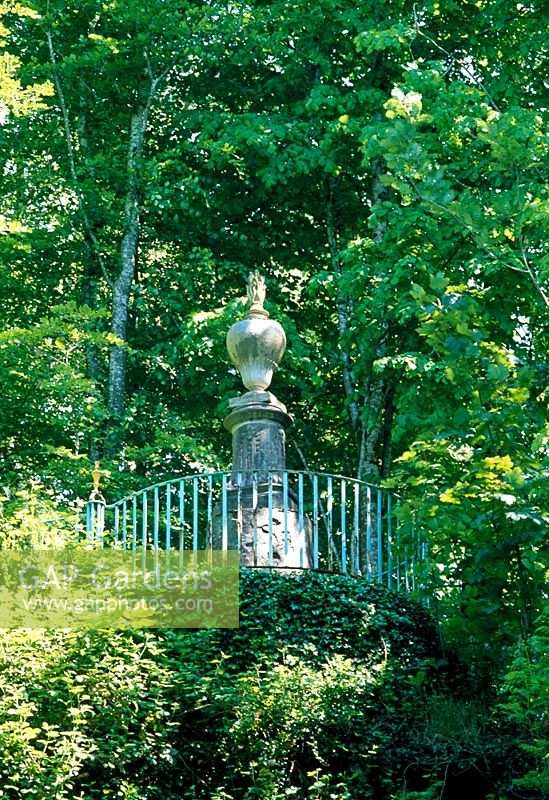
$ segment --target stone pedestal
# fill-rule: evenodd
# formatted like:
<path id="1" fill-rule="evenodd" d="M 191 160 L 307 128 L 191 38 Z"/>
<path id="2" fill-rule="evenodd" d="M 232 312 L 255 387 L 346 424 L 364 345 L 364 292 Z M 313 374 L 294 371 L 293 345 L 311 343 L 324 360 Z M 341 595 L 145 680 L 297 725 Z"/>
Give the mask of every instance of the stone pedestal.
<path id="1" fill-rule="evenodd" d="M 281 484 L 258 484 L 254 486 L 238 486 L 232 483 L 227 486 L 226 519 L 226 540 L 228 550 L 240 549 L 240 563 L 246 566 L 271 567 L 310 568 L 312 560 L 312 527 L 308 518 L 300 512 L 294 494 L 288 491 L 286 500 Z M 222 507 L 218 505 L 214 510 L 214 548 L 222 549 L 223 533 Z"/>
<path id="2" fill-rule="evenodd" d="M 233 467 L 227 494 L 227 536 L 229 549 L 240 549 L 242 564 L 250 566 L 280 566 L 303 568 L 310 566 L 311 524 L 298 507 L 297 500 L 291 491 L 283 491 L 283 474 L 285 467 L 285 431 L 293 422 L 285 407 L 270 392 L 255 390 L 229 401 L 230 412 L 224 421 L 225 426 L 233 435 Z M 218 532 L 222 525 L 221 508 L 215 511 L 215 528 Z"/>
<path id="3" fill-rule="evenodd" d="M 257 480 L 267 481 L 267 473 L 259 477 L 262 470 L 285 470 L 285 431 L 293 422 L 285 407 L 272 393 L 265 391 L 251 391 L 229 401 L 230 414 L 224 419 L 224 425 L 233 435 L 233 475 L 238 472 L 252 470 L 258 474 Z M 247 475 L 243 477 L 248 482 L 252 477 Z"/>

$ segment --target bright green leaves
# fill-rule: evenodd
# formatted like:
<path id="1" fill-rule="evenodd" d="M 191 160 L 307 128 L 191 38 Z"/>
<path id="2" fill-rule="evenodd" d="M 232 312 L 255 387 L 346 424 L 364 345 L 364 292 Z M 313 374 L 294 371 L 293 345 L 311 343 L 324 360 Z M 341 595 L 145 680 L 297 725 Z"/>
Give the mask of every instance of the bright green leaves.
<path id="1" fill-rule="evenodd" d="M 440 292 L 445 289 L 449 283 L 449 278 L 445 277 L 444 272 L 438 271 L 435 276 L 431 276 L 429 280 L 430 286 L 435 292 Z"/>
<path id="2" fill-rule="evenodd" d="M 378 52 L 385 52 L 390 50 L 401 51 L 408 47 L 410 42 L 414 37 L 414 29 L 401 23 L 390 28 L 384 29 L 372 29 L 361 32 L 354 40 L 355 46 L 358 53 L 363 53 L 369 55 Z"/>
<path id="3" fill-rule="evenodd" d="M 0 782 L 7 797 L 97 800 L 104 798 L 184 800 L 303 797 L 363 799 L 377 785 L 388 800 L 415 750 L 407 734 L 411 725 L 424 723 L 418 706 L 431 691 L 441 651 L 433 619 L 422 607 L 377 585 L 342 576 L 314 574 L 290 575 L 243 569 L 240 628 L 230 631 L 91 632 L 15 630 L 0 634 Z"/>
<path id="4" fill-rule="evenodd" d="M 68 303 L 52 310 L 50 317 L 31 327 L 10 329 L 0 333 L 0 377 L 5 388 L 1 400 L 0 442 L 4 452 L 3 468 L 4 480 L 15 485 L 38 474 L 49 487 L 63 492 L 70 485 L 78 492 L 79 473 L 86 471 L 87 443 L 90 432 L 103 420 L 104 408 L 96 387 L 84 374 L 83 366 L 89 347 L 106 350 L 107 341 L 99 329 L 105 313 Z"/>
<path id="5" fill-rule="evenodd" d="M 37 110 L 46 108 L 43 98 L 53 96 L 53 85 L 48 81 L 40 83 L 35 83 L 30 86 L 23 86 L 17 75 L 20 65 L 19 59 L 7 52 L 1 52 L 0 57 L 0 114 L 4 124 L 9 112 L 16 116 L 29 114 Z"/>
<path id="6" fill-rule="evenodd" d="M 485 478 L 496 479 L 498 475 L 508 476 L 515 475 L 513 462 L 509 455 L 504 456 L 486 457 L 483 461 L 482 469 L 477 472 L 477 477 Z"/>
<path id="7" fill-rule="evenodd" d="M 513 272 L 519 275 L 522 286 L 530 279 L 537 288 L 537 302 L 548 303 L 543 286 L 547 279 L 547 268 L 541 255 L 540 219 L 535 212 L 544 205 L 545 190 L 540 168 L 547 151 L 541 111 L 514 106 L 504 112 L 491 108 L 477 87 L 461 80 L 443 81 L 440 72 L 416 64 L 393 89 L 391 98 L 385 102 L 386 120 L 368 124 L 363 133 L 367 160 L 383 157 L 388 169 L 382 179 L 385 186 L 395 191 L 404 207 L 415 209 L 431 239 L 433 234 L 429 218 L 433 218 L 462 243 L 464 249 L 484 263 L 486 274 L 499 271 L 509 283 Z"/>
<path id="8" fill-rule="evenodd" d="M 529 170 L 536 166 L 540 166 L 547 156 L 549 145 L 546 138 L 543 119 L 541 115 L 533 110 L 518 107 L 514 107 L 503 113 L 490 112 L 484 120 L 478 120 L 479 134 L 479 140 L 489 143 L 494 161 L 492 169 L 496 171 L 519 170 Z"/>
<path id="9" fill-rule="evenodd" d="M 108 48 L 113 54 L 118 54 L 120 51 L 118 47 L 118 42 L 111 37 L 106 37 L 99 34 L 89 33 L 88 38 L 101 44 Z"/>
<path id="10" fill-rule="evenodd" d="M 10 17 L 14 18 L 29 17 L 33 18 L 38 16 L 37 12 L 18 3 L 4 2 L 0 4 L 0 59 L 0 125 L 5 125 L 10 113 L 15 116 L 27 115 L 46 107 L 43 98 L 52 96 L 54 92 L 53 84 L 49 81 L 24 85 L 21 81 L 18 73 L 21 66 L 21 59 L 4 47 L 13 49 L 13 44 L 10 40 Z M 7 26 L 1 21 L 7 17 Z"/>
<path id="11" fill-rule="evenodd" d="M 172 762 L 171 740 L 174 729 L 173 716 L 179 709 L 171 688 L 177 672 L 168 655 L 163 656 L 153 637 L 127 636 L 111 631 L 106 636 L 67 631 L 26 632 L 23 637 L 19 632 L 0 636 L 0 775 L 3 791 L 37 798 L 48 795 L 56 800 L 67 800 L 72 797 L 138 797 L 130 788 L 135 772 L 128 779 L 126 768 L 137 757 L 141 763 L 148 792 L 155 782 L 155 770 Z M 96 787 L 97 771 L 105 773 Z M 105 776 L 119 772 L 114 782 Z"/>
<path id="12" fill-rule="evenodd" d="M 421 432 L 398 460 L 392 483 L 405 485 L 429 533 L 437 566 L 431 577 L 441 596 L 451 598 L 457 590 L 467 610 L 466 622 L 448 609 L 448 633 L 466 650 L 467 637 L 473 629 L 496 635 L 502 643 L 524 624 L 524 615 L 540 603 L 539 593 L 525 589 L 518 567 L 535 576 L 533 586 L 541 580 L 540 535 L 547 521 L 548 497 L 540 487 L 540 464 L 535 435 L 544 422 L 541 398 L 536 401 L 536 370 L 521 366 L 525 357 L 517 332 L 522 328 L 516 314 L 507 322 L 486 284 L 481 288 L 473 277 L 465 283 L 453 283 L 448 270 L 431 271 L 409 287 L 408 296 L 416 308 L 417 332 L 431 352 L 431 359 L 413 357 L 416 364 L 424 368 L 402 372 L 400 416 L 395 435 L 407 426 Z M 489 672 L 494 665 L 485 664 Z"/>

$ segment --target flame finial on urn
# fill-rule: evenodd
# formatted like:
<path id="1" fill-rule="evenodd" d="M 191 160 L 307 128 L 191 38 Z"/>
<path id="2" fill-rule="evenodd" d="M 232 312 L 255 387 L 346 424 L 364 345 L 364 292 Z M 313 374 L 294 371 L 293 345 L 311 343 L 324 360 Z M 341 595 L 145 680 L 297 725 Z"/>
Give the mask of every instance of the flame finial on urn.
<path id="1" fill-rule="evenodd" d="M 269 313 L 264 307 L 266 292 L 266 286 L 264 277 L 257 271 L 249 273 L 247 284 L 247 294 L 250 308 L 246 316 L 250 316 L 257 314 L 262 316 L 269 317 Z"/>
<path id="2" fill-rule="evenodd" d="M 227 350 L 233 363 L 239 371 L 245 386 L 249 391 L 265 391 L 272 381 L 273 373 L 282 359 L 286 345 L 286 337 L 283 329 L 279 323 L 269 318 L 269 314 L 263 307 L 266 291 L 265 280 L 259 272 L 250 272 L 247 283 L 247 294 L 250 307 L 244 318 L 232 325 L 227 334 Z"/>

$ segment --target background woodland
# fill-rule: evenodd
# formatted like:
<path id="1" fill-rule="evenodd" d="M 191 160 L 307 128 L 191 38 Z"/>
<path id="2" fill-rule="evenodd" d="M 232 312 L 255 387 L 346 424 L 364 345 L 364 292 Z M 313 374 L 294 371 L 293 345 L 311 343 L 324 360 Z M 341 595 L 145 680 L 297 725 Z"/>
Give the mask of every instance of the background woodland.
<path id="1" fill-rule="evenodd" d="M 464 758 L 463 731 L 490 730 L 479 751 L 513 765 L 506 776 L 495 770 L 479 797 L 543 797 L 548 790 L 546 532 L 549 519 L 547 394 L 549 327 L 547 229 L 546 42 L 541 4 L 492 0 L 432 2 L 323 0 L 232 3 L 178 0 L 31 2 L 0 1 L 0 538 L 13 542 L 89 495 L 91 463 L 97 459 L 110 476 L 103 489 L 109 500 L 159 479 L 230 465 L 230 438 L 221 425 L 228 399 L 241 390 L 224 348 L 225 331 L 244 309 L 244 278 L 255 268 L 267 277 L 267 307 L 288 333 L 288 350 L 272 388 L 296 418 L 288 439 L 288 467 L 347 474 L 397 489 L 403 497 L 402 515 L 414 514 L 430 537 L 432 610 L 443 634 L 444 652 L 424 657 L 451 672 L 462 713 L 462 734 L 437 731 L 441 741 L 461 742 L 457 751 L 428 757 L 412 791 L 395 778 L 372 797 L 442 798 L 445 767 Z M 0 741 L 59 778 L 59 797 L 97 797 L 57 765 L 27 751 L 6 710 Z M 227 794 L 154 794 L 144 777 L 137 789 L 112 789 L 112 797 L 288 797 L 293 783 L 223 789 Z M 367 797 L 365 785 L 338 788 L 313 765 L 295 797 Z M 4 633 L 5 664 L 41 649 L 15 633 Z M 40 788 L 18 783 L 8 757 L 2 797 L 42 797 Z M 419 667 L 405 678 L 416 693 L 410 710 L 432 678 Z M 131 663 L 141 644 L 121 638 L 119 658 Z M 406 757 L 393 768 L 402 777 Z"/>

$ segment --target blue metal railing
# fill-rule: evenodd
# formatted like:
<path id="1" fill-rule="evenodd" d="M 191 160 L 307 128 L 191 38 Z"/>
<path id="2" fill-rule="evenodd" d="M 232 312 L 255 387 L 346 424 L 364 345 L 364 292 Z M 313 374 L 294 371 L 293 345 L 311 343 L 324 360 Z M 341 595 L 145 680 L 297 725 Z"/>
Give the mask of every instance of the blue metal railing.
<path id="1" fill-rule="evenodd" d="M 109 505 L 98 495 L 88 502 L 85 513 L 86 538 L 91 544 L 107 544 L 124 550 L 151 549 L 205 550 L 240 549 L 242 563 L 250 566 L 309 569 L 343 573 L 364 577 L 405 593 L 416 592 L 428 555 L 426 539 L 399 515 L 400 498 L 388 490 L 354 479 L 332 474 L 284 470 L 262 471 L 219 472 L 177 477 L 142 489 Z"/>

